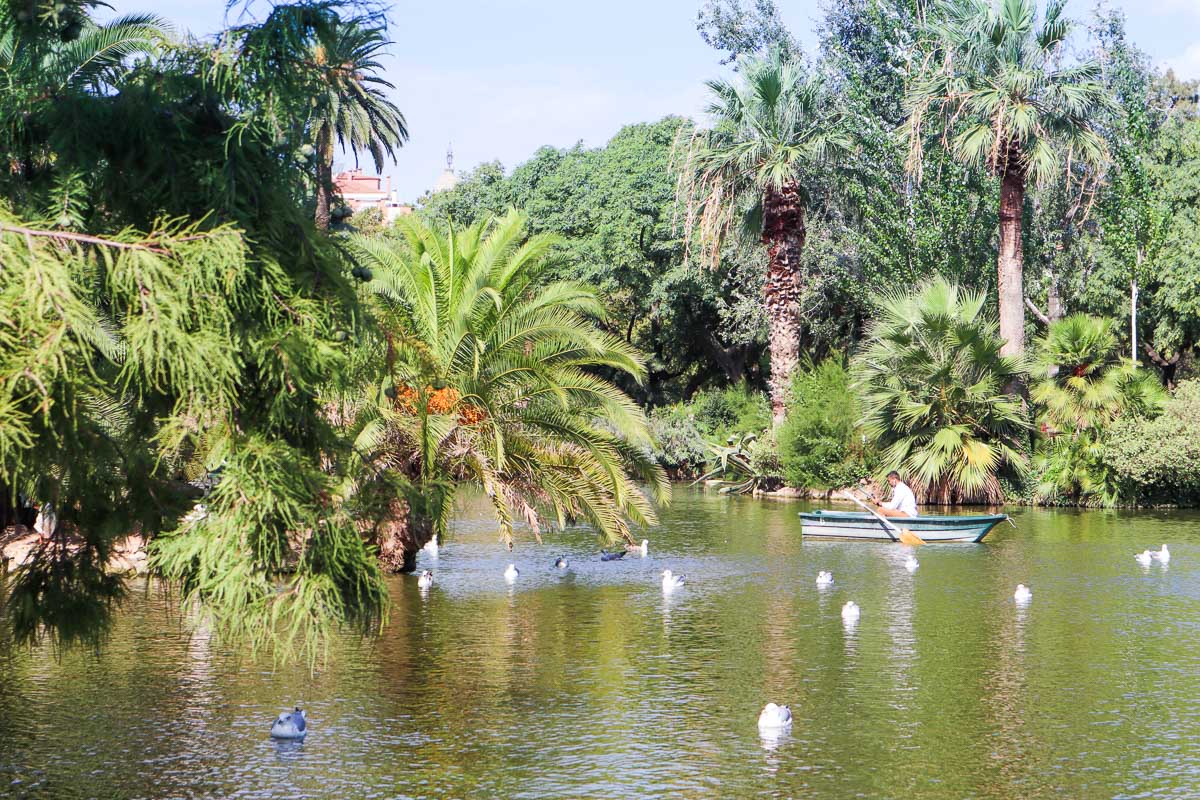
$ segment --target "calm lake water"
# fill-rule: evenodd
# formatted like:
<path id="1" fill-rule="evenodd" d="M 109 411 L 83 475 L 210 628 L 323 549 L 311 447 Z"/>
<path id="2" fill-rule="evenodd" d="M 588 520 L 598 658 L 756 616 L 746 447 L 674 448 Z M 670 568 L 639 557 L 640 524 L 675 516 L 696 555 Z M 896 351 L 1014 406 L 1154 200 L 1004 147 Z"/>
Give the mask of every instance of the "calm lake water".
<path id="1" fill-rule="evenodd" d="M 62 798 L 523 798 L 729 797 L 1080 798 L 1200 796 L 1200 516 L 1190 513 L 1013 510 L 1016 528 L 998 527 L 985 543 L 922 546 L 914 575 L 902 567 L 908 550 L 898 545 L 801 541 L 797 505 L 681 491 L 650 539 L 650 557 L 601 564 L 593 537 L 580 529 L 504 553 L 482 506 L 471 505 L 432 567 L 437 583 L 424 598 L 412 577 L 394 580 L 391 620 L 378 641 L 341 641 L 318 674 L 240 659 L 182 625 L 169 600 L 151 588 L 130 600 L 102 653 L 12 650 L 0 633 L 0 796 Z M 270 721 L 295 703 L 308 709 L 311 733 L 301 745 L 269 740 Z M 756 715 L 767 700 L 790 704 L 796 720 L 790 735 L 764 741 L 756 727 Z M 1133 551 L 1170 542 L 1171 564 L 1141 568 Z M 667 567 L 688 577 L 686 588 L 664 599 L 658 575 Z M 840 620 L 840 606 L 853 598 L 863 615 L 851 631 Z M 1019 581 L 1033 588 L 1033 601 L 1021 609 L 1011 599 Z M 818 591 L 813 578 L 821 568 L 834 572 L 835 586 Z M 501 576 L 510 559 L 522 569 L 513 588 Z M 572 563 L 565 573 L 551 566 L 561 551 Z"/>

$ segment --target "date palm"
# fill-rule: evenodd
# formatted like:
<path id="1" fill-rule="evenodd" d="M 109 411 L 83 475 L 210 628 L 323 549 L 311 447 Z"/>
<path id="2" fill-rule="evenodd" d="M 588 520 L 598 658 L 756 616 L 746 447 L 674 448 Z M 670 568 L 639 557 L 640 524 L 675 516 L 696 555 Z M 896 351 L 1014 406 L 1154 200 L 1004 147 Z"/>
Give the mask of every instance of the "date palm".
<path id="1" fill-rule="evenodd" d="M 924 143 L 931 138 L 964 164 L 984 167 L 1000 178 L 998 281 L 1001 335 L 1006 355 L 1020 355 L 1024 350 L 1024 317 L 1022 231 L 1025 193 L 1028 181 L 1040 182 L 1065 173 L 1071 180 L 1107 161 L 1107 147 L 1093 124 L 1098 112 L 1108 102 L 1098 63 L 1088 60 L 1065 66 L 1063 51 L 1072 27 L 1059 0 L 1052 0 L 1038 22 L 1034 0 L 939 0 L 930 12 L 925 39 L 926 52 L 906 98 L 908 118 L 903 128 L 911 145 L 909 169 L 919 175 Z"/>
<path id="2" fill-rule="evenodd" d="M 403 241 L 357 236 L 353 244 L 358 261 L 369 270 L 383 336 L 372 362 L 384 366 L 362 398 L 357 417 L 357 449 L 377 466 L 401 471 L 421 482 L 480 485 L 494 506 L 503 542 L 512 547 L 514 522 L 521 519 L 538 534 L 549 511 L 560 525 L 575 517 L 590 523 L 607 541 L 631 540 L 629 523 L 650 524 L 656 519 L 650 498 L 664 502 L 669 492 L 664 474 L 647 453 L 648 427 L 642 412 L 623 391 L 596 371 L 618 372 L 642 380 L 646 371 L 640 356 L 624 342 L 602 331 L 595 321 L 604 311 L 595 291 L 578 282 L 545 280 L 557 264 L 552 252 L 557 240 L 550 235 L 525 236 L 525 216 L 514 212 L 461 230 L 441 231 L 409 217 L 397 222 Z"/>
<path id="3" fill-rule="evenodd" d="M 776 425 L 784 418 L 791 376 L 799 360 L 801 340 L 801 304 L 807 284 L 801 261 L 806 238 L 806 211 L 810 199 L 807 183 L 815 167 L 836 160 L 850 148 L 839 114 L 829 108 L 818 79 L 806 73 L 804 66 L 775 52 L 762 59 L 750 59 L 740 64 L 738 81 L 715 80 L 707 83 L 713 98 L 708 110 L 717 122 L 681 176 L 681 193 L 687 200 L 689 223 L 695 223 L 702 240 L 714 255 L 737 217 L 742 215 L 767 249 L 767 275 L 763 290 L 769 328 L 770 396 Z"/>
<path id="4" fill-rule="evenodd" d="M 1004 499 L 998 477 L 1004 472 L 1023 473 L 1027 466 L 1022 451 L 1026 428 L 1020 400 L 1004 393 L 1005 387 L 1021 375 L 1021 360 L 1003 353 L 996 322 L 986 314 L 984 294 L 968 292 L 940 278 L 925 284 L 912 294 L 895 294 L 879 298 L 879 312 L 869 329 L 864 349 L 855 358 L 851 367 L 862 400 L 864 432 L 875 441 L 882 454 L 882 471 L 898 470 L 929 503 L 998 502 Z"/>

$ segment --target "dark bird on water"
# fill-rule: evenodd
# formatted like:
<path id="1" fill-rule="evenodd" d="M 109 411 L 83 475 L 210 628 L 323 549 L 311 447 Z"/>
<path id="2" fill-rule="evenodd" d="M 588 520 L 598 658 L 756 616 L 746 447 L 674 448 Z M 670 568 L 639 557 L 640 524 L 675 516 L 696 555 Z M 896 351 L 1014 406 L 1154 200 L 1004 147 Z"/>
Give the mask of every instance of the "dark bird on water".
<path id="1" fill-rule="evenodd" d="M 625 556 L 627 551 L 611 552 L 602 549 L 601 554 L 601 560 L 606 562 L 621 559 Z"/>

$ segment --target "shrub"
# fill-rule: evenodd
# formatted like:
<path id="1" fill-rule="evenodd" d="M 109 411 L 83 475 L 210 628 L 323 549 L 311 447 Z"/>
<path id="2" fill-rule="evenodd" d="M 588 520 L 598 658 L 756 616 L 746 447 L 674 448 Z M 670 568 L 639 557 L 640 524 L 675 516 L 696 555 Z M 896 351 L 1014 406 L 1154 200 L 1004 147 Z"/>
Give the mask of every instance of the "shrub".
<path id="1" fill-rule="evenodd" d="M 878 463 L 878 454 L 866 446 L 857 425 L 860 407 L 850 387 L 850 375 L 841 360 L 830 358 L 815 366 L 810 365 L 794 373 L 786 419 L 777 434 L 780 466 L 786 483 L 791 486 L 814 488 L 834 488 L 848 485 L 871 473 Z"/>
<path id="2" fill-rule="evenodd" d="M 707 435 L 723 443 L 731 436 L 746 434 L 760 434 L 771 426 L 770 406 L 765 394 L 749 388 L 743 381 L 737 385 L 717 390 L 707 390 L 696 394 L 689 405 L 701 430 Z"/>
<path id="3" fill-rule="evenodd" d="M 702 474 L 710 452 L 694 415 L 689 408 L 681 404 L 671 406 L 654 409 L 649 416 L 654 458 L 665 468 L 672 479 L 696 478 Z"/>
<path id="4" fill-rule="evenodd" d="M 1162 415 L 1152 421 L 1142 417 L 1128 417 L 1117 420 L 1111 427 L 1103 448 L 1103 463 L 1116 474 L 1121 486 L 1124 500 L 1144 505 L 1200 505 L 1200 427 L 1195 424 L 1200 416 L 1200 379 L 1180 382 L 1174 396 L 1166 402 Z"/>

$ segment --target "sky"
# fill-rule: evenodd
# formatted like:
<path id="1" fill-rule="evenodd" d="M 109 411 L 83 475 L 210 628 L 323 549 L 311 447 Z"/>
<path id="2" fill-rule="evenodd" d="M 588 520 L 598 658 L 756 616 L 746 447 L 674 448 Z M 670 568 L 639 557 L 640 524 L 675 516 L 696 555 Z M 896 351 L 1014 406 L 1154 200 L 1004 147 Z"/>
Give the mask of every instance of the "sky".
<path id="1" fill-rule="evenodd" d="M 695 27 L 700 0 L 397 0 L 390 13 L 391 55 L 384 60 L 385 77 L 396 86 L 392 98 L 406 116 L 411 139 L 384 170 L 402 199 L 414 200 L 430 187 L 445 168 L 447 145 L 453 144 L 455 171 L 465 171 L 480 163 L 498 159 L 509 169 L 530 157 L 540 145 L 600 147 L 624 125 L 678 114 L 699 117 L 705 105 L 705 80 L 723 75 L 719 54 L 703 43 Z M 1126 11 L 1130 36 L 1159 67 L 1172 67 L 1182 77 L 1200 77 L 1200 0 L 1106 0 L 1110 6 Z M 234 22 L 244 3 L 227 13 L 225 0 L 108 0 L 117 14 L 148 10 L 201 37 L 219 30 L 227 18 Z M 815 51 L 815 30 L 826 0 L 776 0 L 786 23 L 808 52 Z M 1071 0 L 1067 10 L 1080 20 L 1093 8 L 1092 0 Z M 262 11 L 264 2 L 251 0 L 251 11 Z"/>

